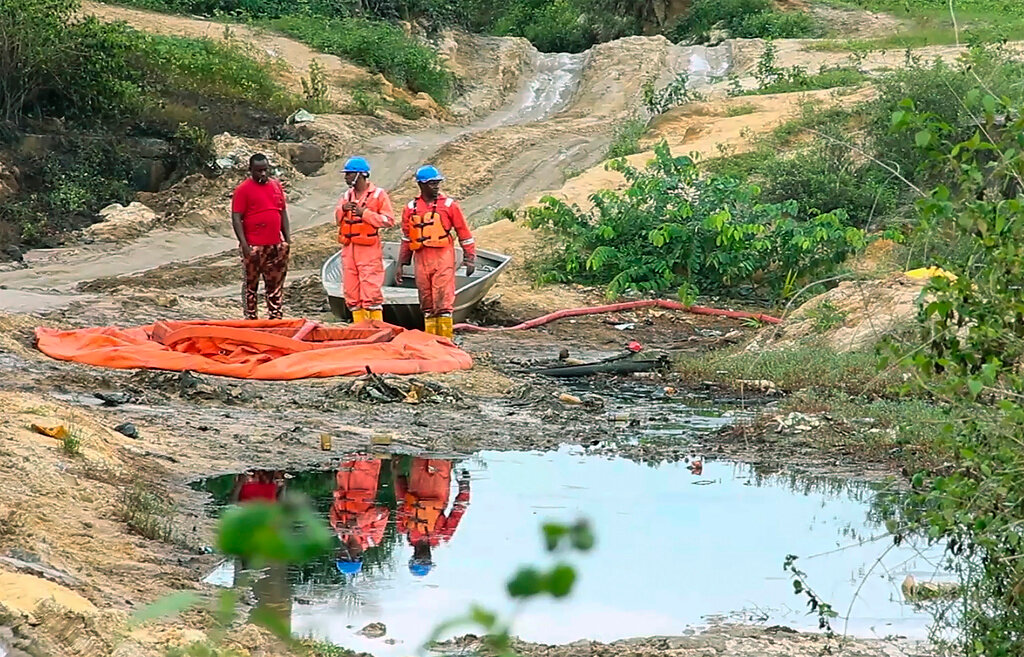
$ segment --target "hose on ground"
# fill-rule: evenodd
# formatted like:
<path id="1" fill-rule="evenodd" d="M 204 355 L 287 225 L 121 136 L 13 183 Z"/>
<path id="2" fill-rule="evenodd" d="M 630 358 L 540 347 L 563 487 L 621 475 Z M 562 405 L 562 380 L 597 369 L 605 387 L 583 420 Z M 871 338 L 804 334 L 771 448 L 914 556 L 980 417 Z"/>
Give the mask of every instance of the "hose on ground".
<path id="1" fill-rule="evenodd" d="M 560 310 L 513 326 L 501 327 L 482 327 L 467 323 L 456 324 L 455 330 L 471 332 L 522 330 L 534 328 L 564 318 L 606 313 L 653 307 L 688 312 L 694 314 L 717 316 L 739 319 L 754 319 L 764 323 L 777 324 L 781 322 L 780 318 L 764 314 L 727 310 L 697 306 L 688 306 L 676 301 L 660 299 L 627 302 L 598 306 Z"/>

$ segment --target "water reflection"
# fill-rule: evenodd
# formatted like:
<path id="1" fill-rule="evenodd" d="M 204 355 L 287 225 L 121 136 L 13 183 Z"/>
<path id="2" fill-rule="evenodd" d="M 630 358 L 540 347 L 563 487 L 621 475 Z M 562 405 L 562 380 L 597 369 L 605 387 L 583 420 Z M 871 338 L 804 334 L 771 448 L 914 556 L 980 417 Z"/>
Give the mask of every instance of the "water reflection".
<path id="1" fill-rule="evenodd" d="M 244 559 L 236 559 L 232 582 L 235 587 L 251 587 L 257 603 L 253 613 L 276 619 L 284 631 L 291 633 L 293 594 L 286 563 L 272 563 L 260 571 L 251 570 L 252 564 L 246 563 Z M 277 503 L 285 492 L 286 480 L 284 471 L 256 470 L 235 475 L 230 494 L 230 502 L 241 505 L 255 503 Z"/>
<path id="2" fill-rule="evenodd" d="M 284 475 L 283 483 L 310 496 L 339 538 L 328 558 L 289 571 L 292 607 L 280 606 L 297 634 L 310 634 L 383 657 L 409 655 L 437 624 L 477 603 L 506 613 L 514 611 L 504 591 L 505 578 L 519 565 L 548 563 L 538 535 L 541 522 L 588 517 L 597 531 L 598 543 L 593 552 L 573 558 L 580 580 L 570 599 L 557 603 L 541 601 L 517 612 L 516 631 L 524 639 L 546 643 L 566 643 L 585 638 L 607 641 L 633 636 L 676 634 L 714 618 L 756 620 L 811 630 L 815 624 L 780 566 L 786 554 L 797 553 L 815 589 L 844 615 L 835 625 L 859 636 L 906 635 L 923 637 L 927 615 L 904 604 L 898 587 L 908 573 L 927 580 L 934 575 L 933 558 L 906 545 L 887 549 L 884 529 L 869 516 L 871 490 L 850 481 L 795 478 L 734 463 L 699 459 L 650 467 L 626 459 L 591 456 L 576 447 L 552 452 L 483 452 L 462 460 L 401 455 L 379 458 L 349 456 L 331 470 Z M 356 634 L 361 626 L 382 621 L 395 645 Z M 231 503 L 232 482 L 210 480 L 203 484 L 221 504 Z M 281 590 L 266 582 L 262 597 L 283 603 Z M 283 480 L 277 475 L 254 479 L 257 483 Z"/>

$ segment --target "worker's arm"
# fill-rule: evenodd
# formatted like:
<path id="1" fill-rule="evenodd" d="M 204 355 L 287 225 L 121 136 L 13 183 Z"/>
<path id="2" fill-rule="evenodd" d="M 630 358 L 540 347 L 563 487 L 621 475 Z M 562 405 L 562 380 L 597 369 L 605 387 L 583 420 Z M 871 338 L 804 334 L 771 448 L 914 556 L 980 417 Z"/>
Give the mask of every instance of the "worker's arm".
<path id="1" fill-rule="evenodd" d="M 369 205 L 361 209 L 360 217 L 366 222 L 377 229 L 388 228 L 394 225 L 394 213 L 391 201 L 386 191 L 381 189 L 375 200 L 376 209 L 372 209 Z"/>
<path id="2" fill-rule="evenodd" d="M 411 219 L 414 209 L 407 205 L 403 209 L 401 223 L 401 238 L 399 255 L 395 273 L 395 285 L 401 285 L 404 276 L 403 267 L 411 263 L 412 255 L 410 244 L 409 236 L 411 228 Z"/>
<path id="3" fill-rule="evenodd" d="M 239 243 L 239 247 L 241 252 L 244 257 L 249 257 L 251 254 L 251 249 L 247 241 L 244 230 L 243 219 L 244 213 L 246 209 L 246 196 L 244 192 L 245 188 L 241 186 L 235 190 L 232 199 L 232 226 Z"/>
<path id="4" fill-rule="evenodd" d="M 239 243 L 239 247 L 243 256 L 248 257 L 251 255 L 251 249 L 246 239 L 243 224 L 243 216 L 241 212 L 232 212 L 232 222 L 233 228 Z"/>
<path id="5" fill-rule="evenodd" d="M 281 210 L 281 232 L 285 243 L 290 244 L 291 240 L 289 218 L 287 208 Z"/>
<path id="6" fill-rule="evenodd" d="M 412 217 L 414 212 L 414 208 L 407 204 L 403 210 L 401 224 L 402 234 L 399 259 L 399 264 L 403 265 L 407 265 L 411 263 L 412 253 L 410 246 L 410 236 L 412 224 Z"/>
<path id="7" fill-rule="evenodd" d="M 468 472 L 463 470 L 463 475 L 459 480 L 459 491 L 454 501 L 452 510 L 445 516 L 443 515 L 438 518 L 437 533 L 445 541 L 450 540 L 458 526 L 468 507 L 470 499 L 470 492 Z"/>
<path id="8" fill-rule="evenodd" d="M 475 241 L 469 227 L 465 217 L 458 203 L 454 202 L 450 208 L 450 214 L 452 223 L 452 227 L 455 231 L 463 250 L 464 256 L 463 263 L 466 268 L 467 275 L 472 275 L 475 270 L 476 252 Z"/>

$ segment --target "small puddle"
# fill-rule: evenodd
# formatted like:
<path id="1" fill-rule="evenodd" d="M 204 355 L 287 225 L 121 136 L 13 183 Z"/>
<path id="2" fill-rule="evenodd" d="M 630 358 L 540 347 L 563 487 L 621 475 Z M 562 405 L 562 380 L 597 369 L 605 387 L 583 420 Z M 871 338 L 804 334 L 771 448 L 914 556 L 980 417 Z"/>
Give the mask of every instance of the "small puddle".
<path id="1" fill-rule="evenodd" d="M 907 574 L 932 579 L 939 555 L 923 555 L 907 544 L 894 548 L 882 528 L 870 520 L 871 489 L 845 480 L 760 476 L 748 465 L 721 461 L 705 462 L 697 474 L 686 462 L 650 466 L 623 459 L 588 455 L 579 447 L 565 447 L 555 452 L 484 452 L 459 460 L 398 455 L 339 463 L 337 470 L 221 476 L 194 484 L 210 492 L 217 506 L 236 498 L 273 497 L 282 487 L 307 493 L 340 536 L 334 555 L 304 567 L 273 572 L 256 586 L 256 597 L 284 614 L 295 634 L 323 637 L 349 648 L 378 655 L 410 655 L 440 622 L 466 611 L 473 602 L 511 614 L 503 585 L 518 565 L 550 563 L 541 546 L 540 525 L 545 519 L 572 521 L 582 516 L 590 519 L 599 541 L 592 553 L 571 557 L 579 575 L 573 596 L 562 602 L 533 601 L 515 615 L 514 633 L 526 640 L 549 643 L 679 634 L 714 621 L 754 622 L 817 630 L 816 618 L 807 615 L 806 600 L 797 596 L 781 564 L 788 553 L 796 554 L 812 588 L 841 614 L 833 628 L 861 637 L 897 635 L 924 638 L 929 616 L 903 603 L 899 585 Z M 207 582 L 230 586 L 238 575 L 228 561 L 207 578 Z M 385 623 L 387 636 L 373 640 L 356 633 L 370 623 Z M 462 470 L 469 471 L 468 493 L 460 493 L 457 481 Z"/>

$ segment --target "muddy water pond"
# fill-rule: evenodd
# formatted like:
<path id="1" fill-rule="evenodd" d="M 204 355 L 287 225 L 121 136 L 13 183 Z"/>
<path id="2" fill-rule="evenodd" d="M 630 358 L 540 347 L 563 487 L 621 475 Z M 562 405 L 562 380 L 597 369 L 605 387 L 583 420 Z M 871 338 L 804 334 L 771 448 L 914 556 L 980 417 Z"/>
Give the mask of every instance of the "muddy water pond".
<path id="1" fill-rule="evenodd" d="M 833 627 L 857 636 L 925 636 L 928 617 L 903 602 L 899 585 L 908 573 L 924 579 L 935 576 L 937 560 L 906 545 L 896 549 L 870 517 L 871 488 L 844 481 L 760 475 L 745 464 L 717 461 L 645 465 L 621 458 L 589 455 L 580 447 L 566 447 L 554 452 L 485 452 L 457 459 L 436 455 L 365 455 L 343 458 L 332 470 L 298 473 L 259 471 L 207 480 L 199 484 L 212 494 L 215 505 L 276 495 L 284 489 L 302 490 L 312 497 L 339 537 L 335 554 L 309 566 L 271 572 L 253 588 L 258 601 L 282 612 L 295 634 L 316 636 L 377 655 L 412 655 L 437 623 L 466 611 L 473 602 L 515 615 L 514 632 L 525 640 L 548 643 L 678 634 L 717 621 L 756 622 L 812 630 L 818 627 L 782 567 L 786 554 L 796 554 L 816 593 L 841 613 Z M 597 544 L 591 553 L 571 558 L 578 571 L 577 587 L 567 600 L 533 602 L 516 611 L 506 597 L 503 584 L 518 565 L 550 563 L 542 547 L 540 524 L 546 520 L 572 521 L 587 517 L 596 531 Z M 206 581 L 230 586 L 237 575 L 234 563 L 224 562 Z M 359 632 L 370 623 L 384 623 L 386 634 L 372 639 Z"/>

